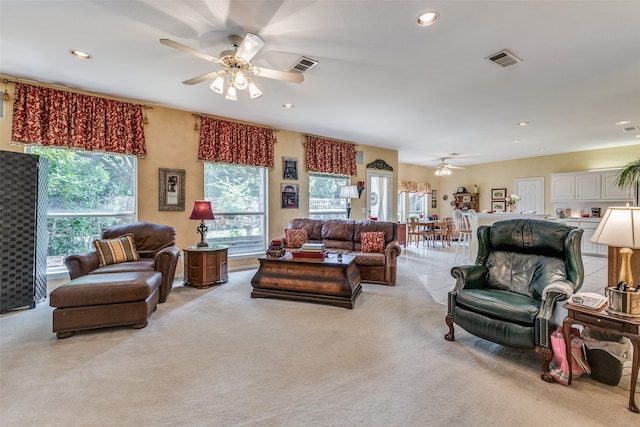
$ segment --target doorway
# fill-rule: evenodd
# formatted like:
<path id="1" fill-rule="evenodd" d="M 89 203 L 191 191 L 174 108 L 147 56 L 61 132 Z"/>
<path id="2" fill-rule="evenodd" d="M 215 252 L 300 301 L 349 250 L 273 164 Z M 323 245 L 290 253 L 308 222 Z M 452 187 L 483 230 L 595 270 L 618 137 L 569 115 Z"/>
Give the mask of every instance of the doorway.
<path id="1" fill-rule="evenodd" d="M 367 199 L 367 218 L 375 218 L 381 221 L 392 221 L 392 215 L 393 195 L 392 190 L 393 174 L 389 172 L 374 170 L 367 170 L 367 184 L 369 191 Z"/>
<path id="2" fill-rule="evenodd" d="M 518 203 L 518 211 L 523 212 L 544 213 L 544 180 L 543 176 L 538 178 L 516 179 L 515 182 L 516 193 L 521 199 Z"/>

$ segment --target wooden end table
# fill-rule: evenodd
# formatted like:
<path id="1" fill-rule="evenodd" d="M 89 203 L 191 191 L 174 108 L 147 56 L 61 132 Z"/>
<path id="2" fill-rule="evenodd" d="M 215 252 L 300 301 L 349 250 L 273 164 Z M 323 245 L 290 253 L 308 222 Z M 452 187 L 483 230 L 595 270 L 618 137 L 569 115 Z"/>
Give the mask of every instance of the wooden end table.
<path id="1" fill-rule="evenodd" d="M 571 325 L 576 324 L 588 327 L 601 332 L 614 334 L 629 338 L 633 345 L 633 356 L 629 403 L 628 409 L 638 414 L 639 410 L 635 403 L 635 393 L 638 375 L 640 360 L 640 318 L 636 317 L 628 317 L 611 313 L 605 310 L 598 311 L 580 307 L 565 303 L 564 306 L 568 311 L 567 317 L 563 320 L 563 330 L 566 349 L 566 357 L 568 361 L 572 361 L 571 350 Z M 569 363 L 569 376 L 568 383 L 570 386 L 572 379 L 572 363 Z"/>
<path id="2" fill-rule="evenodd" d="M 191 246 L 187 248 L 183 249 L 185 270 L 184 277 L 184 284 L 201 289 L 205 289 L 215 284 L 224 283 L 228 281 L 228 269 L 227 265 L 228 245 L 215 244 L 204 247 Z"/>

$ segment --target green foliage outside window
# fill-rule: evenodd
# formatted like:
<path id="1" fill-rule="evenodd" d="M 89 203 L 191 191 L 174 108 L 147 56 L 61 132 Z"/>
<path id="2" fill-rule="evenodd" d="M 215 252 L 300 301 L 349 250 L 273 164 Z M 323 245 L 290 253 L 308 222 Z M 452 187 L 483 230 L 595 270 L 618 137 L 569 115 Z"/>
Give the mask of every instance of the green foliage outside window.
<path id="1" fill-rule="evenodd" d="M 98 153 L 78 152 L 62 149 L 36 147 L 31 149 L 31 153 L 47 159 L 49 164 L 48 183 L 48 265 L 62 265 L 62 261 L 66 255 L 86 252 L 92 249 L 92 241 L 99 237 L 102 228 L 121 223 L 128 223 L 135 220 L 135 158 L 130 156 L 121 156 Z"/>

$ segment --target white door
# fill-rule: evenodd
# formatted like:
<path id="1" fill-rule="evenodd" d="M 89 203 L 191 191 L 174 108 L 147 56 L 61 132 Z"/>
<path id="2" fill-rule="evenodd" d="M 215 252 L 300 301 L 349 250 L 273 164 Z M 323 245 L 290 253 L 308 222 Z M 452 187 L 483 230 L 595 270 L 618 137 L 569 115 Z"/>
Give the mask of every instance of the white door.
<path id="1" fill-rule="evenodd" d="M 517 211 L 520 212 L 527 212 L 544 213 L 544 177 L 538 178 L 516 179 L 515 183 L 516 193 L 521 199 L 518 204 Z"/>
<path id="2" fill-rule="evenodd" d="M 367 206 L 367 219 L 373 217 L 381 221 L 392 221 L 393 203 L 394 196 L 392 189 L 393 174 L 389 172 L 373 170 L 367 170 L 367 185 L 368 189 Z"/>

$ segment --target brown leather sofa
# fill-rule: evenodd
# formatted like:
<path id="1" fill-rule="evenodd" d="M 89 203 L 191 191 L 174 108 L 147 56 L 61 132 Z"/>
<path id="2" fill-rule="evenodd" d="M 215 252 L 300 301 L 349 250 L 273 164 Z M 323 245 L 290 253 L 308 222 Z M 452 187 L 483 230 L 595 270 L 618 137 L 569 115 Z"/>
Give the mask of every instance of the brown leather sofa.
<path id="1" fill-rule="evenodd" d="M 401 248 L 398 242 L 398 233 L 397 224 L 393 222 L 362 220 L 324 220 L 304 218 L 290 219 L 287 229 L 306 229 L 308 242 L 323 242 L 328 251 L 335 252 L 349 253 L 356 256 L 355 262 L 361 273 L 362 281 L 385 284 L 389 286 L 395 286 L 396 281 L 397 258 L 401 253 Z M 385 235 L 385 247 L 383 253 L 361 252 L 361 233 L 383 231 Z"/>
<path id="2" fill-rule="evenodd" d="M 165 302 L 172 289 L 176 268 L 180 255 L 179 249 L 175 246 L 176 238 L 175 230 L 172 226 L 161 225 L 144 222 L 138 222 L 129 224 L 119 225 L 103 229 L 101 239 L 112 239 L 129 233 L 133 234 L 136 247 L 140 259 L 136 261 L 112 264 L 99 267 L 99 257 L 95 251 L 79 255 L 70 255 L 65 260 L 65 264 L 72 280 L 85 275 L 94 274 L 152 271 L 160 272 L 162 276 L 162 282 L 159 289 L 159 303 Z"/>

